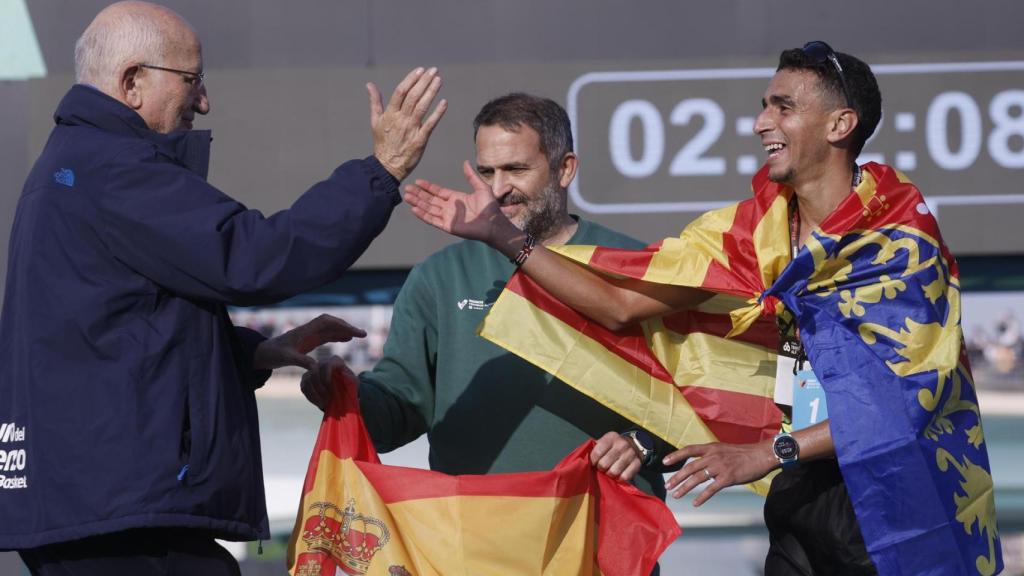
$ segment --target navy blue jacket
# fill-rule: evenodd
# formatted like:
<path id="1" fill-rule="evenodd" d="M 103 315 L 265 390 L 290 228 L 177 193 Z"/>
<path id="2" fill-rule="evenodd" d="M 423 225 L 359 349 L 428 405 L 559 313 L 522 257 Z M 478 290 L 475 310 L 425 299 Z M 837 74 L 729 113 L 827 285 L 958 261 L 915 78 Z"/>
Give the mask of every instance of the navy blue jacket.
<path id="1" fill-rule="evenodd" d="M 231 325 L 225 306 L 270 303 L 331 282 L 350 266 L 382 230 L 400 199 L 397 181 L 373 158 L 345 163 L 301 196 L 291 208 L 267 217 L 236 202 L 206 182 L 210 132 L 153 133 L 134 111 L 93 88 L 76 84 L 55 111 L 56 126 L 23 187 L 12 231 L 0 332 L 0 549 L 25 548 L 137 527 L 170 526 L 203 528 L 234 541 L 268 537 L 254 389 L 269 375 L 252 370 L 252 355 L 262 336 Z"/>

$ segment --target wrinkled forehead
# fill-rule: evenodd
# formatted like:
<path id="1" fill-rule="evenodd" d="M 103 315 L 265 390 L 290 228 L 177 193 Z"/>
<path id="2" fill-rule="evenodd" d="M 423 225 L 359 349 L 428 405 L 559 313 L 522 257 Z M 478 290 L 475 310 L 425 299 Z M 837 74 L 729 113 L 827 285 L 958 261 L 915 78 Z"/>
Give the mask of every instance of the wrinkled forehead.
<path id="1" fill-rule="evenodd" d="M 498 124 L 481 125 L 476 135 L 476 145 L 478 150 L 500 146 L 535 147 L 540 149 L 540 135 L 532 128 L 523 124 L 517 124 L 513 126 L 506 126 Z"/>

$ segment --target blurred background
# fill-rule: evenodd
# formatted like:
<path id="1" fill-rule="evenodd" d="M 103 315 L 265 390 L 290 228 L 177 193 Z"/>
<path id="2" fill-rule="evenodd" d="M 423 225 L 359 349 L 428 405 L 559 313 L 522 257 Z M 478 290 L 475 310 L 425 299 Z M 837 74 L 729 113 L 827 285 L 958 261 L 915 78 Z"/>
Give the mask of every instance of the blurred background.
<path id="1" fill-rule="evenodd" d="M 751 127 L 780 51 L 819 38 L 872 64 L 882 90 L 884 118 L 860 159 L 886 162 L 905 172 L 920 187 L 960 263 L 964 292 L 963 323 L 985 420 L 1007 574 L 1024 575 L 1024 347 L 1021 330 L 1024 315 L 1024 97 L 1024 3 L 1002 0 L 966 5 L 952 0 L 826 2 L 717 0 L 625 2 L 608 0 L 520 1 L 170 0 L 165 2 L 192 23 L 203 40 L 206 80 L 213 110 L 195 126 L 215 131 L 210 181 L 229 194 L 268 215 L 285 207 L 342 161 L 372 153 L 365 82 L 376 82 L 386 96 L 411 67 L 440 66 L 449 107 L 415 175 L 462 188 L 461 160 L 474 158 L 471 120 L 484 101 L 510 91 L 528 91 L 561 101 L 572 117 L 581 169 L 571 191 L 571 210 L 648 242 L 675 235 L 701 211 L 748 196 L 750 177 L 764 159 Z M 105 0 L 0 0 L 0 271 L 6 269 L 7 238 L 22 182 L 51 129 L 53 108 L 73 81 L 73 44 Z M 315 353 L 341 353 L 357 370 L 372 367 L 388 332 L 391 304 L 411 266 L 450 241 L 398 207 L 388 227 L 348 275 L 332 285 L 272 307 L 232 310 L 235 321 L 273 335 L 326 310 L 368 330 L 368 338 Z M 297 374 L 282 371 L 258 393 L 269 506 L 275 538 L 258 555 L 255 545 L 230 544 L 247 575 L 279 574 L 320 412 L 297 395 Z M 726 491 L 698 510 L 685 501 L 669 503 L 685 532 L 662 558 L 662 574 L 760 574 L 767 543 L 758 497 L 739 489 Z M 384 457 L 387 463 L 427 467 L 424 439 Z M 16 555 L 0 553 L 0 575 L 24 573 Z"/>

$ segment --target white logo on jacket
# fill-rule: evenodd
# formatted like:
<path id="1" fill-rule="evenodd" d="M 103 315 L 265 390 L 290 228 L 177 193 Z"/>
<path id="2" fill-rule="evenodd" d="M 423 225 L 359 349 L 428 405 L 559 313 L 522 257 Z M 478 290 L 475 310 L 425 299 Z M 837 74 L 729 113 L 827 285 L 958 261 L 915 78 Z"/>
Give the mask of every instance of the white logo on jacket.
<path id="1" fill-rule="evenodd" d="M 0 423 L 0 443 L 19 442 L 24 441 L 26 437 L 25 426 L 17 427 L 16 422 L 9 422 L 7 423 Z"/>
<path id="2" fill-rule="evenodd" d="M 5 474 L 9 472 L 21 472 L 25 470 L 27 463 L 27 451 L 23 448 L 9 449 L 0 449 L 0 490 L 28 488 L 27 475 L 14 476 Z M 26 429 L 25 425 L 18 427 L 15 422 L 0 423 L 0 444 L 24 442 L 26 438 Z"/>

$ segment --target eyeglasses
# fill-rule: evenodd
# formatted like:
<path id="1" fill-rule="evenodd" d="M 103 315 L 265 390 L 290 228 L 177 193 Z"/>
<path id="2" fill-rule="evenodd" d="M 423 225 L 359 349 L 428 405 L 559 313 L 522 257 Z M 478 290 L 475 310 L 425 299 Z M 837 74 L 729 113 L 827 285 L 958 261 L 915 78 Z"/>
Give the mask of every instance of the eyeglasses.
<path id="1" fill-rule="evenodd" d="M 205 74 L 204 72 L 193 72 L 171 68 L 164 67 L 146 64 L 138 64 L 139 67 L 160 70 L 175 73 L 182 75 L 184 80 L 193 87 L 197 88 L 203 85 Z"/>
<path id="2" fill-rule="evenodd" d="M 841 83 L 847 106 L 854 108 L 853 104 L 843 70 L 833 49 L 826 43 L 822 41 L 812 41 L 805 44 L 802 49 L 804 53 L 818 64 L 829 62 L 833 65 L 837 73 Z"/>

